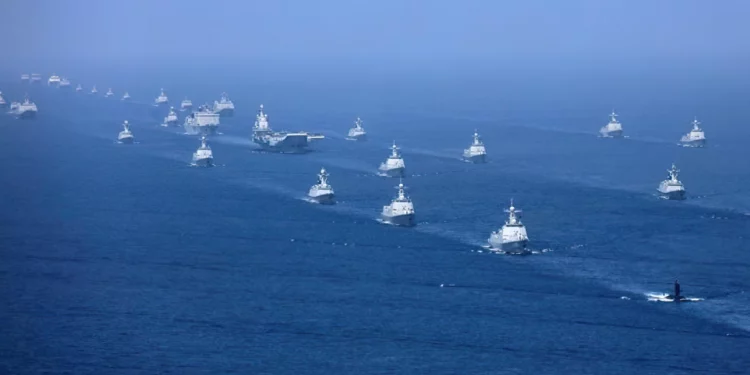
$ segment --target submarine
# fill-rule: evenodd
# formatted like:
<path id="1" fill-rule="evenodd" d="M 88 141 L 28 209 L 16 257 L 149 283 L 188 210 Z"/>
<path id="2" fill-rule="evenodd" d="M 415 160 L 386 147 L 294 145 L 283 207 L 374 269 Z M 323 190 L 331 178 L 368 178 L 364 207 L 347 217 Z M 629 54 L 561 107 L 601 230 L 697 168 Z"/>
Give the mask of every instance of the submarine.
<path id="1" fill-rule="evenodd" d="M 675 280 L 673 294 L 661 294 L 651 293 L 647 294 L 649 301 L 664 302 L 673 302 L 677 303 L 688 302 L 695 302 L 704 300 L 701 298 L 686 297 L 681 294 L 681 287 L 678 281 L 679 280 Z"/>

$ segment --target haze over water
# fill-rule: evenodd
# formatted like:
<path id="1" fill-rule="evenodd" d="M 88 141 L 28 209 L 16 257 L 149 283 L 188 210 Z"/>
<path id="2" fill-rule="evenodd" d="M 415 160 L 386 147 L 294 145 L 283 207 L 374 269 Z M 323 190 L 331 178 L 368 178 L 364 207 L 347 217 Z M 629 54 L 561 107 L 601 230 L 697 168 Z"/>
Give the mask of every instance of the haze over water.
<path id="1" fill-rule="evenodd" d="M 0 374 L 242 373 L 247 374 L 745 374 L 750 363 L 750 276 L 750 174 L 746 109 L 749 96 L 750 28 L 744 20 L 750 5 L 739 1 L 596 2 L 392 1 L 162 2 L 10 1 L 0 13 L 0 32 L 6 41 L 0 54 L 0 90 L 8 103 L 29 95 L 40 108 L 36 119 L 23 121 L 0 115 L 0 307 Z M 166 112 L 150 105 L 163 87 L 176 107 L 185 96 L 198 105 L 227 92 L 237 107 L 235 117 L 221 120 L 220 135 L 208 138 L 218 166 L 207 170 L 188 166 L 199 139 L 159 125 Z M 395 196 L 397 181 L 374 175 L 394 139 L 402 148 L 409 176 L 404 180 L 417 212 L 418 227 L 407 229 L 379 224 L 378 213 Z M 249 140 L 255 112 L 262 102 L 274 129 L 318 131 L 328 136 L 304 156 L 259 153 Z M 489 253 L 483 246 L 490 233 L 502 226 L 510 198 L 522 210 L 535 255 L 520 258 Z M 656 198 L 655 190 L 673 161 L 681 169 L 689 200 L 674 203 Z M 329 171 L 339 204 L 328 208 L 303 200 L 321 167 Z M 20 73 L 59 74 L 88 90 L 97 84 L 100 96 L 19 82 Z M 646 302 L 645 292 L 668 292 L 678 278 L 686 295 L 706 299 L 693 305 Z M 489 163 L 475 166 L 458 160 L 476 128 L 487 146 Z M 709 140 L 705 149 L 686 149 L 675 145 L 697 115 Z M 599 139 L 596 134 L 614 108 L 628 139 Z M 342 140 L 358 115 L 371 137 L 365 144 Z M 139 144 L 128 146 L 114 142 L 126 118 Z M 133 97 L 131 104 L 118 100 L 125 90 Z M 111 86 L 115 99 L 101 96 Z"/>

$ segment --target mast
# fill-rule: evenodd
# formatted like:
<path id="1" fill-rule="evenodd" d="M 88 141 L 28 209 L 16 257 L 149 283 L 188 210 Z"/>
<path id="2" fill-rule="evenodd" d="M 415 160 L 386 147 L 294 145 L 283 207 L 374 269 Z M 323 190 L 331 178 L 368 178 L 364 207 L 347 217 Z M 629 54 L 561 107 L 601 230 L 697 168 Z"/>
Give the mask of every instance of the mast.
<path id="1" fill-rule="evenodd" d="M 512 198 L 510 202 L 510 207 L 504 211 L 508 213 L 509 215 L 507 222 L 506 220 L 506 225 L 521 225 L 521 223 L 517 216 L 517 214 L 522 212 L 521 210 L 517 210 L 514 206 L 514 203 Z"/>
<path id="2" fill-rule="evenodd" d="M 405 192 L 405 188 L 403 184 L 401 178 L 398 187 L 398 193 L 397 200 L 400 201 L 405 201 L 406 199 Z"/>
<path id="3" fill-rule="evenodd" d="M 698 131 L 700 131 L 700 126 L 699 128 L 700 123 L 697 119 L 697 117 L 694 117 L 694 121 L 692 122 L 693 128 L 693 130 Z"/>
<path id="4" fill-rule="evenodd" d="M 673 162 L 671 169 L 669 170 L 668 171 L 670 178 L 671 181 L 677 181 L 679 171 L 674 163 Z"/>
<path id="5" fill-rule="evenodd" d="M 321 168 L 321 170 L 319 174 L 318 173 L 319 185 L 323 187 L 327 186 L 327 178 L 328 174 L 324 168 Z"/>
<path id="6" fill-rule="evenodd" d="M 396 144 L 395 139 L 393 142 L 392 148 L 391 146 L 392 150 L 391 158 L 400 158 L 400 156 L 398 152 L 399 149 Z"/>
<path id="7" fill-rule="evenodd" d="M 618 116 L 613 109 L 610 115 L 610 122 L 615 123 L 617 123 L 617 121 L 616 117 Z"/>
<path id="8" fill-rule="evenodd" d="M 477 130 L 475 128 L 475 131 L 473 137 L 473 145 L 477 146 L 481 144 Z"/>
<path id="9" fill-rule="evenodd" d="M 360 118 L 361 117 L 357 117 L 356 121 L 355 122 L 355 126 L 356 128 L 361 130 L 362 128 L 362 122 Z"/>

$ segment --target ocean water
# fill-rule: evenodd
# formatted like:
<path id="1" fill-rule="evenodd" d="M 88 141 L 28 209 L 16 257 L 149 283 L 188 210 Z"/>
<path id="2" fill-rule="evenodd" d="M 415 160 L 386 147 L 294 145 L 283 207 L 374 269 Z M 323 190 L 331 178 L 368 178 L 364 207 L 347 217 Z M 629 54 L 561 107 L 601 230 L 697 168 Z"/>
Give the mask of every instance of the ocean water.
<path id="1" fill-rule="evenodd" d="M 0 115 L 0 303 L 0 372 L 14 374 L 628 374 L 746 374 L 750 365 L 750 168 L 746 146 L 750 136 L 743 111 L 748 90 L 712 82 L 667 87 L 651 81 L 644 88 L 626 81 L 609 97 L 607 85 L 509 84 L 476 88 L 449 82 L 325 86 L 287 81 L 189 83 L 169 75 L 160 82 L 98 73 L 99 97 L 41 86 L 25 87 L 8 76 L 0 87 L 9 102 L 29 93 L 41 109 L 38 118 L 26 122 Z M 221 134 L 209 138 L 218 167 L 207 169 L 189 167 L 190 157 L 200 141 L 176 128 L 158 127 L 167 111 L 150 106 L 162 86 L 176 106 L 185 95 L 197 105 L 227 91 L 237 106 L 236 117 L 222 120 Z M 402 148 L 409 175 L 404 181 L 417 211 L 418 227 L 400 229 L 377 222 L 379 211 L 394 195 L 397 181 L 374 175 L 394 139 Z M 248 138 L 259 103 L 264 103 L 274 129 L 320 131 L 329 136 L 305 156 L 259 153 Z M 489 233 L 502 225 L 510 198 L 522 209 L 535 254 L 524 257 L 498 255 L 483 248 Z M 682 203 L 659 200 L 653 193 L 673 161 L 678 165 L 690 198 Z M 303 200 L 321 166 L 329 170 L 339 203 L 328 208 Z M 476 128 L 483 137 L 491 162 L 471 166 L 457 159 Z M 711 147 L 685 150 L 675 144 L 695 116 L 703 122 Z M 677 277 L 686 295 L 706 299 L 698 304 L 648 303 L 645 292 L 668 292 Z M 614 103 L 629 139 L 600 139 L 596 136 Z M 342 140 L 357 115 L 362 117 L 371 139 L 363 144 Z M 130 120 L 137 144 L 124 146 L 114 142 L 124 119 Z M 125 88 L 134 99 L 130 104 L 118 100 Z M 111 84 L 116 98 L 100 97 Z M 96 82 L 81 78 L 86 91 Z"/>

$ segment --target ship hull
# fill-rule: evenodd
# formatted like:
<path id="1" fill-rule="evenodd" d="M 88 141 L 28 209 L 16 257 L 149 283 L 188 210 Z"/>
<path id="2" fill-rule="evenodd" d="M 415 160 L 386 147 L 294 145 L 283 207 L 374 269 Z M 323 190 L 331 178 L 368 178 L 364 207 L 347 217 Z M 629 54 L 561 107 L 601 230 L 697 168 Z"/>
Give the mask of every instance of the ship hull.
<path id="1" fill-rule="evenodd" d="M 361 141 L 359 142 L 366 141 L 367 139 L 367 135 L 365 134 L 361 135 L 353 136 L 348 136 L 347 135 L 346 140 L 355 141 Z"/>
<path id="2" fill-rule="evenodd" d="M 664 191 L 658 190 L 660 197 L 664 199 L 671 200 L 685 200 L 686 198 L 686 190 Z"/>
<path id="3" fill-rule="evenodd" d="M 278 153 L 300 154 L 309 152 L 307 136 L 288 136 L 284 139 L 275 143 L 271 143 L 267 136 L 260 135 L 254 137 L 253 141 L 261 147 L 264 151 Z"/>
<path id="4" fill-rule="evenodd" d="M 622 130 L 619 130 L 615 131 L 605 132 L 601 133 L 601 135 L 603 138 L 622 138 L 623 136 L 623 132 Z"/>
<path id="5" fill-rule="evenodd" d="M 200 132 L 207 135 L 215 135 L 217 132 L 218 126 L 214 125 L 210 125 L 208 126 L 200 126 L 199 128 Z"/>
<path id="6" fill-rule="evenodd" d="M 531 252 L 527 248 L 528 244 L 528 240 L 517 241 L 509 242 L 503 242 L 501 238 L 497 238 L 491 237 L 488 241 L 492 249 L 498 250 L 509 253 L 516 254 L 527 254 Z"/>
<path id="7" fill-rule="evenodd" d="M 477 164 L 486 163 L 486 155 L 482 154 L 481 155 L 465 156 L 464 159 L 469 162 L 472 163 Z"/>
<path id="8" fill-rule="evenodd" d="M 380 173 L 385 176 L 388 177 L 394 177 L 392 178 L 399 177 L 405 177 L 405 168 L 396 168 L 392 169 L 379 169 Z"/>
<path id="9" fill-rule="evenodd" d="M 320 195 L 314 196 L 308 195 L 308 198 L 320 204 L 327 205 L 335 204 L 335 198 L 334 194 L 322 194 Z"/>
<path id="10" fill-rule="evenodd" d="M 179 122 L 176 120 L 172 121 L 170 121 L 166 122 L 167 126 L 179 126 Z"/>
<path id="11" fill-rule="evenodd" d="M 681 141 L 681 143 L 680 143 L 683 147 L 700 148 L 704 147 L 706 146 L 706 142 L 705 138 L 700 140 L 686 141 Z"/>
<path id="12" fill-rule="evenodd" d="M 210 167 L 214 166 L 213 159 L 214 158 L 205 158 L 201 159 L 193 160 L 193 164 L 200 167 Z"/>
<path id="13" fill-rule="evenodd" d="M 23 119 L 32 119 L 36 117 L 36 111 L 25 111 L 23 112 L 18 114 L 18 118 Z"/>
<path id="14" fill-rule="evenodd" d="M 122 144 L 133 144 L 134 142 L 134 137 L 125 137 L 127 138 L 122 138 L 118 139 L 118 143 L 119 142 Z"/>
<path id="15" fill-rule="evenodd" d="M 397 226 L 408 227 L 412 227 L 416 225 L 415 214 L 400 215 L 396 216 L 381 215 L 381 220 L 386 223 Z"/>
<path id="16" fill-rule="evenodd" d="M 221 117 L 233 117 L 234 115 L 234 109 L 223 109 L 217 112 L 220 116 Z"/>

